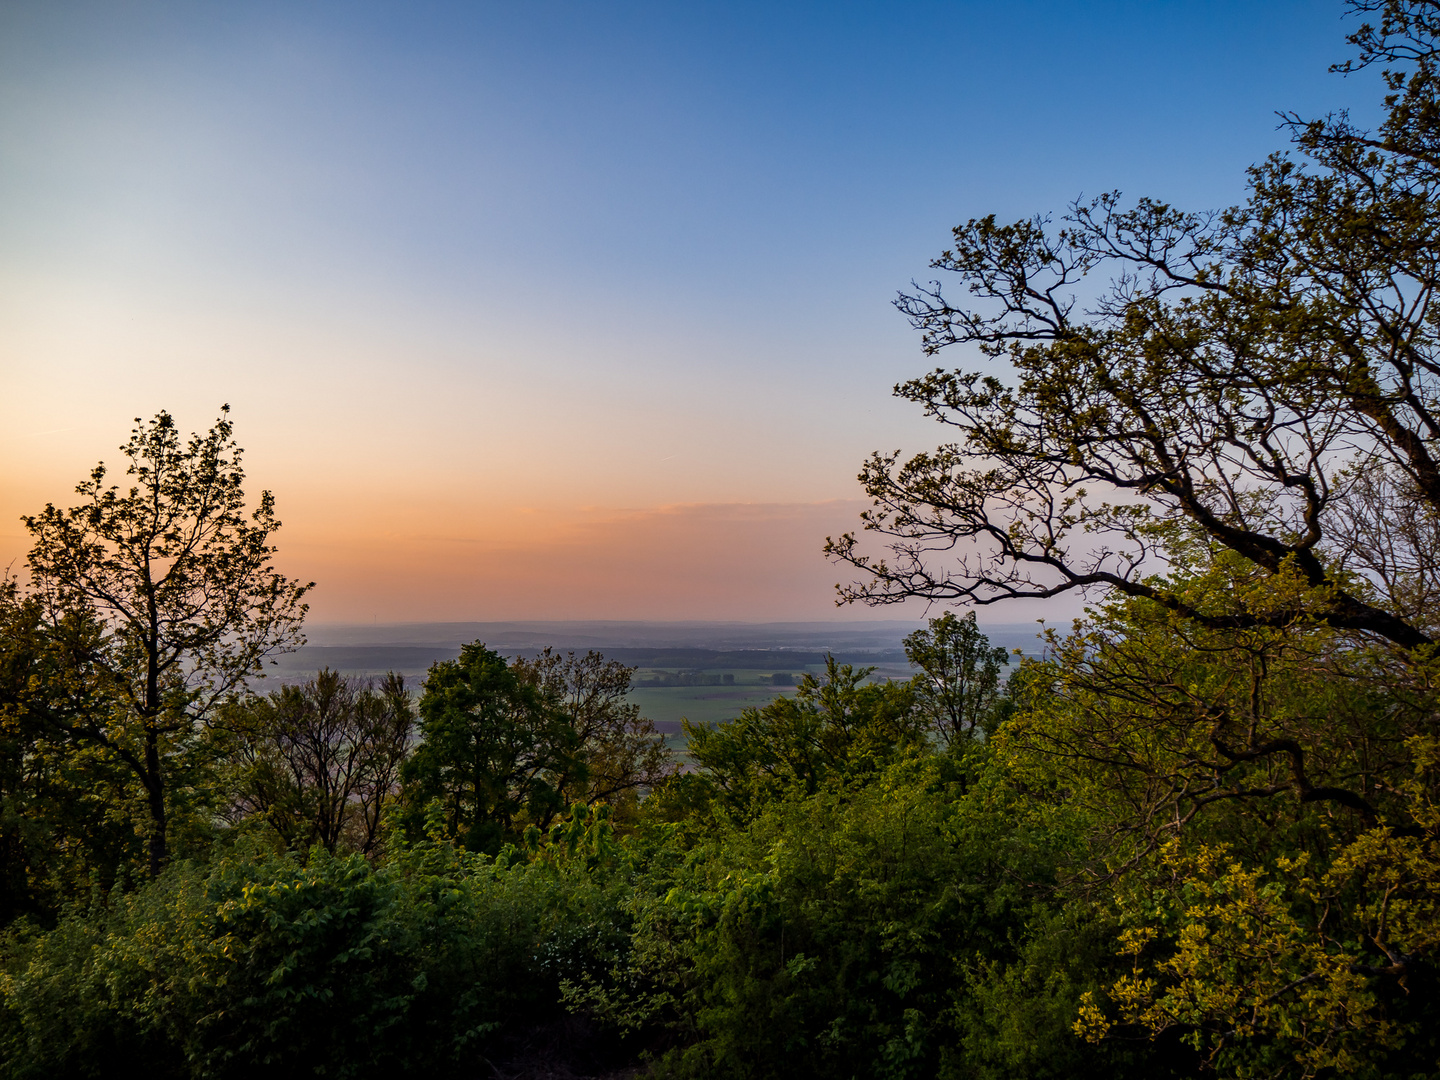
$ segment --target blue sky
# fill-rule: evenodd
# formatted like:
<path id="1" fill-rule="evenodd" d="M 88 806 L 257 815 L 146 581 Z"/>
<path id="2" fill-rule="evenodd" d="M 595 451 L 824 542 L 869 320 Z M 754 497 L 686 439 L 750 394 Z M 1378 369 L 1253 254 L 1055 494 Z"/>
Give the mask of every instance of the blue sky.
<path id="1" fill-rule="evenodd" d="M 930 365 L 888 301 L 946 245 L 949 227 L 973 215 L 1027 216 L 1112 187 L 1203 209 L 1243 199 L 1245 167 L 1283 144 L 1274 111 L 1369 110 L 1379 96 L 1371 76 L 1346 80 L 1325 70 L 1347 54 L 1339 3 L 493 4 L 12 2 L 0 8 L 0 283 L 0 558 L 24 553 L 17 515 L 64 498 L 96 458 L 112 456 L 133 418 L 167 407 L 185 427 L 201 428 L 229 401 L 255 483 L 275 490 L 287 523 L 281 552 L 317 581 L 316 615 L 329 618 L 798 617 L 827 613 L 836 572 L 817 555 L 823 536 L 854 521 L 857 465 L 871 448 L 924 449 L 937 436 L 888 389 Z M 705 535 L 704 574 L 641 557 L 669 528 L 681 547 Z"/>

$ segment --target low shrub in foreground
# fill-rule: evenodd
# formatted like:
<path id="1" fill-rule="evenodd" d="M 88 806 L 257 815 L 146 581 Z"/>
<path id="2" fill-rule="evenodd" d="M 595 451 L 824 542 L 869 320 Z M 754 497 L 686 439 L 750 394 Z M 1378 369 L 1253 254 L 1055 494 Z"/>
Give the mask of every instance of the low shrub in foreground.
<path id="1" fill-rule="evenodd" d="M 316 850 L 306 858 L 260 850 L 236 850 L 207 866 L 175 865 L 139 889 L 70 908 L 51 933 L 12 932 L 6 940 L 0 984 L 0 1075 L 16 1078 L 139 1075 L 150 1077 L 219 1077 L 251 1075 L 256 1069 L 338 1077 L 408 1074 L 434 1076 L 473 1071 L 517 1028 L 559 1016 L 559 983 L 611 962 L 628 937 L 619 915 L 619 886 L 564 860 L 511 860 L 466 854 L 441 841 L 400 850 L 382 867 Z"/>

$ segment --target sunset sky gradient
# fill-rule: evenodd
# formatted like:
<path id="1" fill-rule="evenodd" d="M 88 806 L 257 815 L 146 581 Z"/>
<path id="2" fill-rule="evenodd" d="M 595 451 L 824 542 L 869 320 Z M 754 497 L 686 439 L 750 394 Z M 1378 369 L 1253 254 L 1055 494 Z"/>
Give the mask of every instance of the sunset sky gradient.
<path id="1" fill-rule="evenodd" d="M 282 569 L 317 582 L 316 621 L 556 618 L 779 619 L 874 616 L 834 610 L 832 584 L 846 575 L 819 554 L 825 535 L 853 527 L 862 504 L 854 473 L 869 450 L 933 447 L 941 432 L 889 394 L 892 384 L 932 366 L 889 301 L 947 244 L 949 227 L 973 215 L 1023 216 L 1114 187 L 1204 209 L 1243 198 L 1244 167 L 1281 145 L 1275 109 L 1313 114 L 1378 99 L 1374 80 L 1326 74 L 1347 52 L 1339 2 L 929 3 L 171 3 L 17 0 L 0 6 L 0 557 L 18 570 L 28 543 L 18 518 L 70 493 L 98 458 L 114 462 L 134 418 L 168 408 L 185 431 L 206 428 L 228 401 L 253 487 L 277 493 Z"/>

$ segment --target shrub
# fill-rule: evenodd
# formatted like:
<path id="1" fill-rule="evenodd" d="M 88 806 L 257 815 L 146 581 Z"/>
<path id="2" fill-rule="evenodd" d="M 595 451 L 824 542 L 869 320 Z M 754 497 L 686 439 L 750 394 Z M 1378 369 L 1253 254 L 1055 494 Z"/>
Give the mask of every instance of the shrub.
<path id="1" fill-rule="evenodd" d="M 623 883 L 566 858 L 496 859 L 463 853 L 445 841 L 431 841 L 400 850 L 378 870 L 358 856 L 336 857 L 317 847 L 307 858 L 257 849 L 235 850 L 207 868 L 178 864 L 132 894 L 116 893 L 67 910 L 50 933 L 14 932 L 7 938 L 0 984 L 0 1075 L 13 1078 L 117 1076 L 128 1067 L 149 1077 L 230 1077 L 280 1069 L 289 1075 L 349 1077 L 470 1072 L 520 1027 L 559 1017 L 559 982 L 613 962 L 629 930 L 618 912 Z"/>

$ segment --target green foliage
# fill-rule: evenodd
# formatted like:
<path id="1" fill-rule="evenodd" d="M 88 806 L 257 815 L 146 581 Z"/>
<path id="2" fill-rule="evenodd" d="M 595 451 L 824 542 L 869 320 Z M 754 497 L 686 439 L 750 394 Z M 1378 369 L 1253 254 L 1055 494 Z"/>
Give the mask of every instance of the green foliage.
<path id="1" fill-rule="evenodd" d="M 1130 968 L 1107 988 L 1111 1007 L 1088 1002 L 1076 1027 L 1094 1040 L 1142 1031 L 1187 1042 L 1229 1075 L 1382 1075 L 1434 1066 L 1434 1009 L 1424 991 L 1440 931 L 1428 875 L 1434 856 L 1436 778 L 1424 750 L 1437 705 L 1433 685 L 1383 650 L 1304 625 L 1213 630 L 1142 600 L 1107 603 L 1065 640 L 1055 639 L 1052 660 L 1026 665 L 1018 681 L 1025 698 L 996 741 L 1026 784 L 1058 791 L 1091 823 L 1076 854 L 1076 883 L 1104 882 L 1123 932 L 1118 948 Z M 1273 585 L 1223 551 L 1211 565 L 1190 565 L 1167 584 L 1204 611 L 1274 602 Z"/>
<path id="2" fill-rule="evenodd" d="M 355 856 L 336 858 L 317 846 L 307 860 L 258 850 L 238 850 L 208 867 L 180 863 L 137 891 L 71 908 L 48 935 L 11 934 L 0 979 L 0 1074 L 9 1077 L 113 1076 L 133 1061 L 137 1076 L 242 1077 L 263 1069 L 297 1076 L 472 1075 L 511 1031 L 558 1015 L 559 984 L 612 962 L 627 933 L 615 885 L 566 858 L 508 861 L 467 854 L 442 841 L 400 847 L 382 870 Z"/>
<path id="3" fill-rule="evenodd" d="M 0 581 L 0 927 L 21 915 L 48 920 L 65 896 L 88 893 L 93 884 L 108 888 L 125 869 L 143 865 L 143 844 L 132 823 L 136 810 L 144 820 L 131 772 L 105 747 L 75 747 L 51 738 L 54 718 L 94 712 L 107 707 L 91 673 L 45 631 L 44 611 L 36 597 L 21 597 L 16 581 Z M 99 628 L 91 625 L 87 633 L 98 637 Z"/>
<path id="4" fill-rule="evenodd" d="M 76 489 L 82 504 L 63 510 L 51 505 L 24 520 L 35 541 L 28 558 L 31 592 L 44 618 L 42 624 L 75 675 L 89 684 L 79 708 L 30 710 L 45 723 L 46 737 L 74 746 L 97 747 L 129 769 L 145 795 L 150 873 L 157 873 L 169 856 L 171 803 L 196 755 L 203 755 L 204 725 L 209 709 L 259 671 L 265 656 L 299 643 L 308 585 L 298 585 L 273 570 L 270 536 L 279 526 L 270 492 L 263 492 L 254 512 L 246 512 L 240 451 L 224 414 L 208 433 L 183 443 L 169 413 L 161 412 L 148 425 L 139 420 L 123 450 L 133 482 L 127 491 L 107 484 L 103 462 Z"/>
<path id="5" fill-rule="evenodd" d="M 659 733 L 627 699 L 633 670 L 591 651 L 583 657 L 546 650 L 533 659 L 510 661 L 477 642 L 464 647 L 458 660 L 436 664 L 430 671 L 419 706 L 421 743 L 404 769 L 406 824 L 414 830 L 431 800 L 441 800 L 450 831 L 470 850 L 496 852 L 505 844 L 518 842 L 527 826 L 546 830 L 557 815 L 576 802 L 603 802 L 623 819 L 633 820 L 641 793 L 666 780 L 675 772 Z"/>
<path id="6" fill-rule="evenodd" d="M 495 853 L 506 843 L 515 841 L 528 823 L 544 829 L 564 806 L 564 780 L 585 778 L 580 737 L 567 715 L 531 680 L 522 679 L 503 657 L 477 642 L 464 646 L 460 658 L 432 666 L 419 707 L 422 742 L 404 768 L 409 825 L 412 829 L 431 800 L 440 800 L 450 830 L 468 850 Z"/>
<path id="7" fill-rule="evenodd" d="M 1004 781 L 988 750 L 977 747 L 963 760 L 921 752 L 878 768 L 859 782 L 826 781 L 813 792 L 794 784 L 762 803 L 750 819 L 711 827 L 693 847 L 673 847 L 678 831 L 649 856 L 633 902 L 635 937 L 630 953 L 605 978 L 568 991 L 570 1000 L 619 1027 L 665 1026 L 678 1045 L 661 1060 L 662 1075 L 716 1077 L 1123 1076 L 1127 1056 L 1088 1048 L 1070 1030 L 1082 991 L 1098 988 L 1106 964 L 1113 966 L 1113 934 L 1068 924 L 1054 892 L 1056 861 L 1075 833 L 1062 813 L 1031 814 Z"/>
<path id="8" fill-rule="evenodd" d="M 377 686 L 325 669 L 305 684 L 286 686 L 268 695 L 227 703 L 219 718 L 226 737 L 223 749 L 228 766 L 226 816 L 239 824 L 261 819 L 290 846 L 303 850 L 318 842 L 332 852 L 341 847 L 370 854 L 379 848 L 383 818 L 393 799 L 409 746 L 415 712 L 402 677 L 392 673 Z"/>
<path id="9" fill-rule="evenodd" d="M 973 610 L 960 620 L 950 611 L 939 618 L 929 620 L 928 627 L 908 635 L 903 643 L 908 661 L 921 670 L 914 683 L 918 707 L 928 715 L 944 743 L 953 747 L 983 731 L 992 735 L 998 721 L 1000 670 L 1009 662 L 1005 648 L 992 647 L 977 626 Z"/>
<path id="10" fill-rule="evenodd" d="M 873 670 L 838 664 L 831 656 L 821 677 L 805 674 L 794 697 L 780 697 L 760 708 L 746 708 L 738 719 L 708 728 L 684 722 L 691 757 L 730 808 L 744 811 L 795 786 L 813 795 L 827 779 L 863 775 L 925 740 L 924 720 L 916 710 L 910 684 L 866 681 Z"/>
<path id="11" fill-rule="evenodd" d="M 890 562 L 864 553 L 853 533 L 826 544 L 830 554 L 867 572 L 844 596 L 877 604 L 910 598 L 978 604 L 1094 589 L 1106 602 L 1042 663 L 1024 667 L 1010 696 L 1017 709 L 993 742 L 1032 797 L 1057 799 L 1086 821 L 1065 888 L 1124 927 L 1117 947 L 1131 969 L 1086 1003 L 1075 1027 L 1093 1040 L 1147 1037 L 1184 1041 L 1222 1076 L 1434 1075 L 1438 1068 L 1434 986 L 1440 918 L 1433 887 L 1437 833 L 1433 752 L 1440 652 L 1440 336 L 1434 312 L 1440 281 L 1440 20 L 1434 0 L 1354 0 L 1356 57 L 1339 71 L 1377 67 L 1386 92 L 1379 131 L 1361 130 L 1344 110 L 1314 121 L 1285 116 L 1295 149 L 1252 167 L 1246 204 L 1216 213 L 1188 213 L 1152 198 L 1125 205 L 1117 192 L 1073 204 L 1056 228 L 1043 216 L 1006 224 L 989 215 L 968 220 L 932 266 L 955 276 L 968 298 L 952 304 L 938 283 L 899 298 L 930 354 L 960 343 L 1006 365 L 1009 386 L 993 373 L 938 369 L 895 388 L 949 430 L 948 443 L 908 459 L 876 453 L 860 475 L 873 504 L 862 523 L 889 544 Z"/>
<path id="12" fill-rule="evenodd" d="M 578 658 L 573 652 L 562 655 L 547 647 L 535 659 L 516 658 L 510 665 L 521 681 L 538 688 L 549 704 L 563 712 L 573 730 L 579 749 L 570 772 L 556 775 L 563 799 L 569 802 L 603 802 L 633 819 L 640 794 L 663 782 L 674 770 L 663 740 L 652 723 L 629 698 L 634 669 L 606 659 L 593 649 Z"/>

